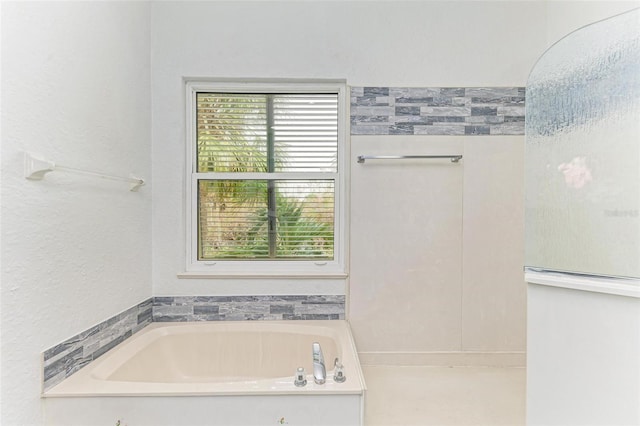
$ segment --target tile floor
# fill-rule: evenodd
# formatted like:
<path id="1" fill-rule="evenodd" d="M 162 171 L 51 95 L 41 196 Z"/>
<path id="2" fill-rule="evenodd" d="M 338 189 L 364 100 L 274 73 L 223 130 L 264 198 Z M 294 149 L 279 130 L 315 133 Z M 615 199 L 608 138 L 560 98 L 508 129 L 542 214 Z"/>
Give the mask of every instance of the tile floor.
<path id="1" fill-rule="evenodd" d="M 519 426 L 525 424 L 525 381 L 526 373 L 524 368 L 466 367 L 385 366 L 362 366 L 368 390 L 365 408 L 365 426 L 402 426 L 497 425 Z"/>

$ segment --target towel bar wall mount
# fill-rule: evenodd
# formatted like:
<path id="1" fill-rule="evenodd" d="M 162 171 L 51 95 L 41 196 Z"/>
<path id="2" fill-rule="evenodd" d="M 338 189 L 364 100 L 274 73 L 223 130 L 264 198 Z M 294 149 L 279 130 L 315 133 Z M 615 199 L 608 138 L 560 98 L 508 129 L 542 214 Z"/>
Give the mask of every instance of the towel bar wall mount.
<path id="1" fill-rule="evenodd" d="M 137 192 L 138 189 L 146 183 L 143 179 L 133 176 L 126 177 L 106 174 L 99 172 L 68 167 L 58 165 L 51 161 L 44 159 L 38 155 L 28 152 L 24 152 L 24 178 L 31 180 L 42 180 L 47 173 L 58 170 L 82 174 L 105 179 L 127 182 L 130 184 L 130 191 Z"/>

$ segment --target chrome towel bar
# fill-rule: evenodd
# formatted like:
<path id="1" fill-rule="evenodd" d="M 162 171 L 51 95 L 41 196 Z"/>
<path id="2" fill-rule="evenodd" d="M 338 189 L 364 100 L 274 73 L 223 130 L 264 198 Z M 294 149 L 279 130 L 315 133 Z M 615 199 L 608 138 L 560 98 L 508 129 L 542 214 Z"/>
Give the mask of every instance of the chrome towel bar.
<path id="1" fill-rule="evenodd" d="M 455 163 L 459 162 L 463 157 L 462 155 L 413 155 L 391 156 L 378 156 L 360 155 L 356 158 L 358 163 L 363 163 L 367 160 L 372 159 L 380 159 L 384 160 L 389 159 L 449 159 Z"/>

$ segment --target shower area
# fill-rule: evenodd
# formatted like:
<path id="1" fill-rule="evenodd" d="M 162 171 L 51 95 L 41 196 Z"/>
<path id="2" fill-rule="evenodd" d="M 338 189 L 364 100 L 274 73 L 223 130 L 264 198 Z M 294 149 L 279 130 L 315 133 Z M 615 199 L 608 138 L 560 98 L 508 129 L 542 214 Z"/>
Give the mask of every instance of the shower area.
<path id="1" fill-rule="evenodd" d="M 528 288 L 527 424 L 565 425 L 594 424 L 640 424 L 640 182 L 640 8 L 582 28 L 559 41 L 540 58 L 530 75 L 527 85 L 527 112 L 525 162 L 525 209 L 526 213 L 525 272 Z"/>

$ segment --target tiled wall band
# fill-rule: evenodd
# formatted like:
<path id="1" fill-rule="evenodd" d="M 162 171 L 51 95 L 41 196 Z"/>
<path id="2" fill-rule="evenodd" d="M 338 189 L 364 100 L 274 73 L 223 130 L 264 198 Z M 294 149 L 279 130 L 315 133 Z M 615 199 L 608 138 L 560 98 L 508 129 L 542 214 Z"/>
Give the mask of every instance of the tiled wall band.
<path id="1" fill-rule="evenodd" d="M 267 295 L 263 296 L 184 296 L 154 297 L 153 322 L 173 321 L 218 321 L 233 320 L 237 321 L 250 320 L 333 320 L 344 319 L 345 305 L 345 297 L 341 295 L 314 295 L 308 296 L 288 295 L 278 296 Z"/>
<path id="2" fill-rule="evenodd" d="M 525 114 L 525 87 L 519 87 L 413 88 L 401 87 L 351 87 L 351 135 L 358 135 L 523 135 Z"/>
<path id="3" fill-rule="evenodd" d="M 101 323 L 43 352 L 43 387 L 45 391 L 71 375 L 87 364 L 96 359 L 147 325 L 152 322 L 152 299 L 147 299 L 141 303 L 116 315 Z"/>

